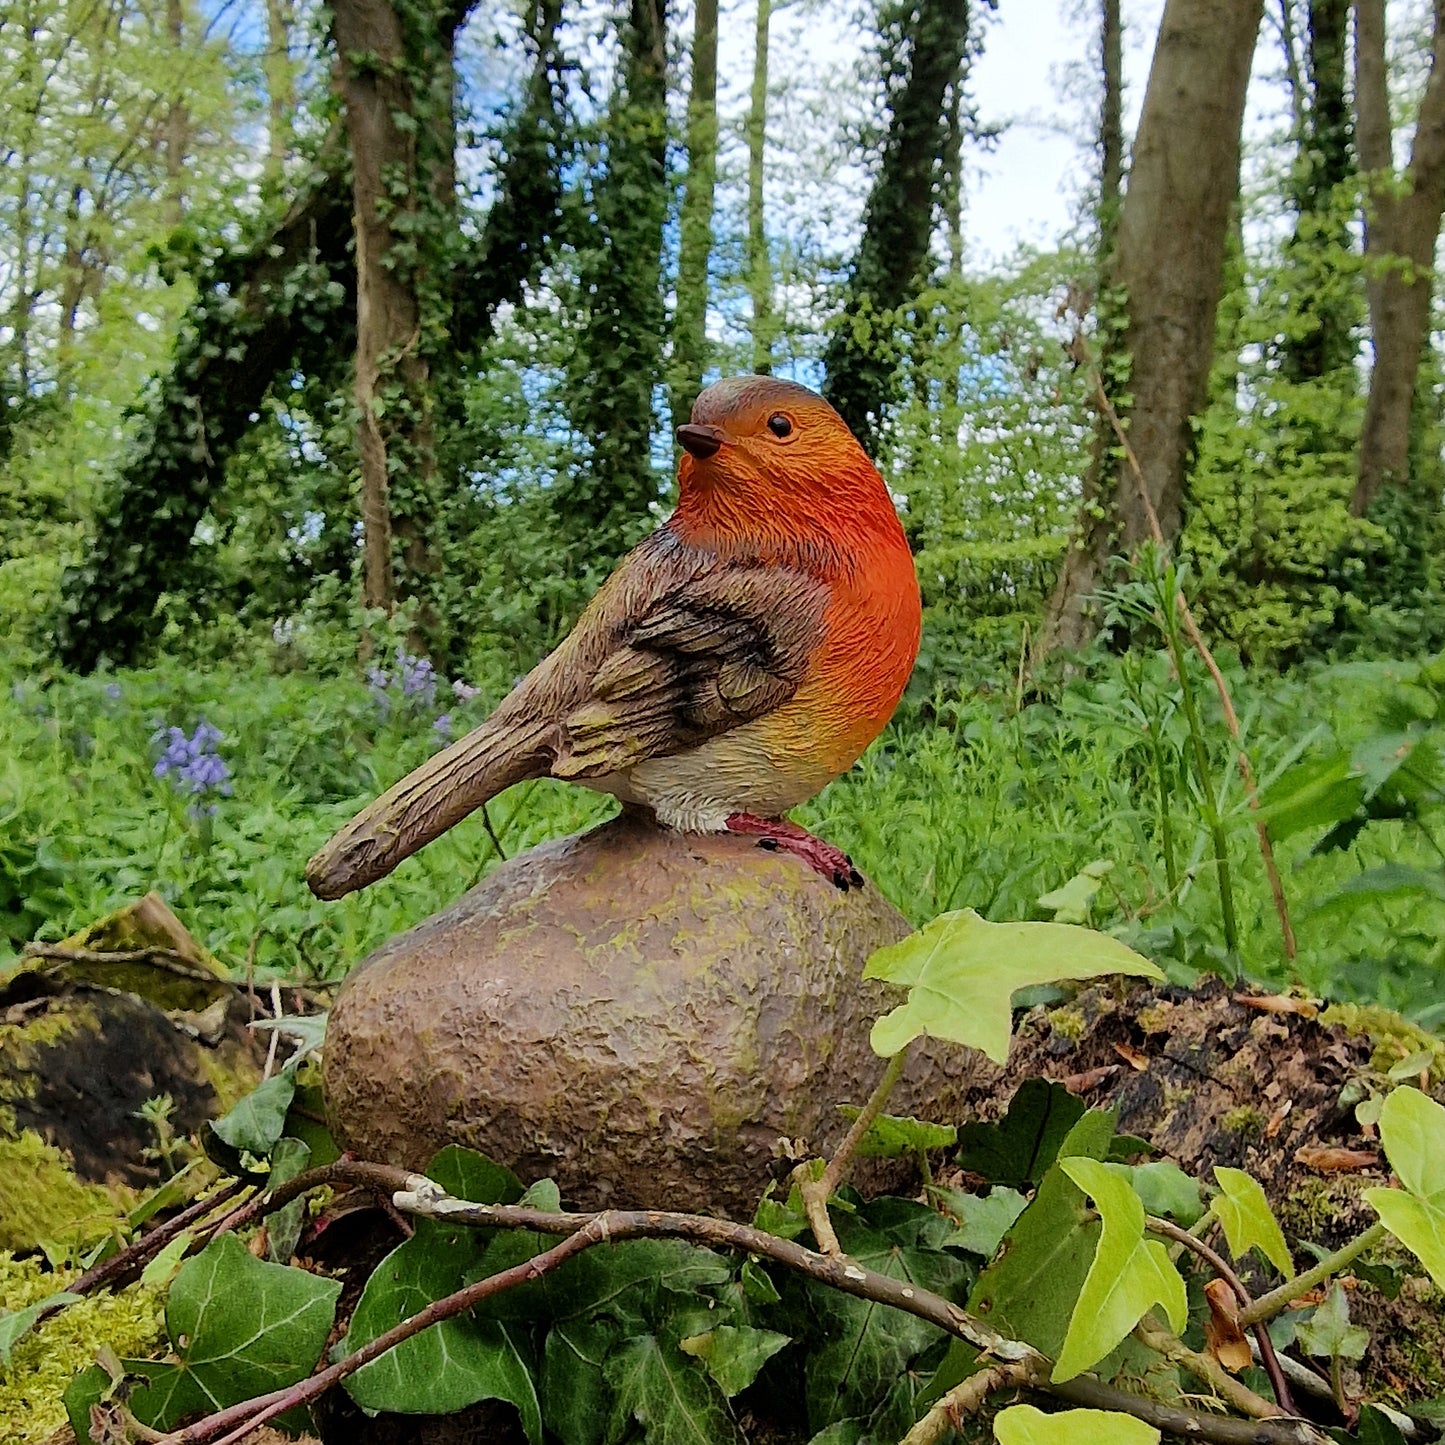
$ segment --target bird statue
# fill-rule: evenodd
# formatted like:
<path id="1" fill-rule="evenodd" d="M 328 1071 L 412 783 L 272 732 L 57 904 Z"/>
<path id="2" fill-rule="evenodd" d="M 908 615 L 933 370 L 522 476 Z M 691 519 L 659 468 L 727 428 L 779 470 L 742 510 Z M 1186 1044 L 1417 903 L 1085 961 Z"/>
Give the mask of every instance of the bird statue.
<path id="1" fill-rule="evenodd" d="M 679 500 L 672 517 L 621 559 L 563 642 L 519 683 L 481 725 L 405 777 L 356 816 L 310 860 L 305 875 L 316 896 L 333 899 L 372 883 L 497 794 L 522 780 L 551 776 L 609 793 L 680 833 L 728 832 L 756 836 L 761 846 L 794 854 L 845 891 L 864 882 L 845 853 L 791 822 L 785 815 L 849 769 L 889 721 L 908 681 L 919 645 L 922 608 L 912 557 L 887 486 L 835 409 L 802 385 L 764 375 L 721 379 L 699 394 L 689 422 L 680 427 Z"/>

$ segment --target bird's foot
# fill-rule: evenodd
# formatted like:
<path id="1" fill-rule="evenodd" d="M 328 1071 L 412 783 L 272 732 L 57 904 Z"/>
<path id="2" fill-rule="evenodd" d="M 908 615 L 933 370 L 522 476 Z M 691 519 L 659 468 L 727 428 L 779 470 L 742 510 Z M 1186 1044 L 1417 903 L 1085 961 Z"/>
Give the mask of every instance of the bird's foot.
<path id="1" fill-rule="evenodd" d="M 854 866 L 850 857 L 839 849 L 785 819 L 769 819 L 746 813 L 733 813 L 726 818 L 725 827 L 730 832 L 758 836 L 758 846 L 773 851 L 785 851 L 797 856 L 842 891 L 863 888 L 865 880 Z"/>

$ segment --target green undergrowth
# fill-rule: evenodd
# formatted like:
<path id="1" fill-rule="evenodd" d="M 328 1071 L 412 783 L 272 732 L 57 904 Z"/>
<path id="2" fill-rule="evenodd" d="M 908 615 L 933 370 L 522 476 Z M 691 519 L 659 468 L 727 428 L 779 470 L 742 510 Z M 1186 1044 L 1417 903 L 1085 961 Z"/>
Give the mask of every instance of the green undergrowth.
<path id="1" fill-rule="evenodd" d="M 1232 955 L 1222 941 L 1218 868 L 1177 682 L 1163 652 L 1097 661 L 1070 681 L 1029 696 L 1005 676 L 910 697 L 886 734 L 851 772 L 798 812 L 799 819 L 842 846 L 914 923 L 966 906 L 991 919 L 1058 918 L 1108 928 L 1186 980 L 1201 968 L 1303 986 L 1329 997 L 1390 1005 L 1432 1029 L 1445 1019 L 1445 866 L 1444 687 L 1409 661 L 1353 663 L 1285 675 L 1225 667 L 1266 804 L 1306 800 L 1274 825 L 1278 863 L 1300 945 L 1294 968 L 1287 964 L 1250 814 L 1208 678 L 1192 677 L 1213 792 L 1225 830 L 1239 943 Z M 400 666 L 389 660 L 385 689 L 357 677 L 236 664 L 199 671 L 165 666 L 86 678 L 56 672 L 39 678 L 0 664 L 0 958 L 30 938 L 57 939 L 156 886 L 206 947 L 237 970 L 250 964 L 260 977 L 335 979 L 380 942 L 445 906 L 496 865 L 496 854 L 480 816 L 469 819 L 380 884 L 333 905 L 312 900 L 301 879 L 303 861 L 362 803 L 484 716 L 495 696 L 460 699 L 443 678 L 403 696 Z M 571 786 L 542 782 L 518 786 L 491 804 L 490 820 L 508 854 L 592 824 L 612 811 L 610 800 Z M 155 770 L 171 726 L 191 737 L 202 718 L 219 731 L 228 791 L 183 792 Z M 1369 798 L 1320 790 L 1311 772 L 1332 762 L 1377 789 Z M 1416 778 L 1410 798 L 1380 780 L 1403 748 Z"/>

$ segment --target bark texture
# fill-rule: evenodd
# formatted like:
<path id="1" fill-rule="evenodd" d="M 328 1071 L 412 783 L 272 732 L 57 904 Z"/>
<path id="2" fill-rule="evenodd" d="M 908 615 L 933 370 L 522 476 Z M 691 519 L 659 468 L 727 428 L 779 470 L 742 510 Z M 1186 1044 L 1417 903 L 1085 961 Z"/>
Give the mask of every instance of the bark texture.
<path id="1" fill-rule="evenodd" d="M 1420 108 L 1409 162 L 1402 176 L 1397 176 L 1393 164 L 1385 49 L 1384 0 L 1356 0 L 1356 50 L 1357 144 L 1361 168 L 1368 172 L 1366 230 L 1366 290 L 1375 355 L 1359 450 L 1358 472 L 1350 504 L 1352 514 L 1363 515 L 1383 489 L 1408 485 L 1411 415 L 1417 378 L 1428 333 L 1435 249 L 1445 204 L 1445 0 L 1435 0 L 1431 68 Z"/>
<path id="2" fill-rule="evenodd" d="M 748 155 L 747 255 L 753 348 L 753 371 L 759 374 L 771 374 L 776 326 L 772 299 L 772 268 L 766 233 L 764 195 L 770 27 L 772 0 L 757 0 L 755 30 L 755 52 L 750 104 L 747 120 Z"/>
<path id="3" fill-rule="evenodd" d="M 1111 555 L 1132 550 L 1152 535 L 1151 509 L 1167 541 L 1179 532 L 1193 421 L 1207 399 L 1227 238 L 1238 187 L 1241 122 L 1263 0 L 1168 0 L 1154 54 L 1107 279 L 1123 295 L 1126 314 L 1105 341 L 1105 373 L 1147 484 L 1146 500 L 1128 467 L 1101 449 L 1086 482 L 1079 537 L 1067 552 L 1046 621 L 1042 650 L 1082 646 L 1097 628 L 1089 600 L 1101 584 Z"/>

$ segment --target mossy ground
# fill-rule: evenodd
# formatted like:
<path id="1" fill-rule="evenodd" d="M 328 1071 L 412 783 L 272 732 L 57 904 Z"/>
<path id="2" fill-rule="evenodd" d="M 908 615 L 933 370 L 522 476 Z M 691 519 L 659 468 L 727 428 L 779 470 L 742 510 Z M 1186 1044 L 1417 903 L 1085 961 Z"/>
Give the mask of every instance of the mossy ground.
<path id="1" fill-rule="evenodd" d="M 163 1292 L 158 1288 L 137 1284 L 115 1295 L 104 1291 L 66 1308 L 16 1343 L 8 1367 L 0 1368 L 0 1440 L 7 1445 L 38 1445 L 65 1422 L 62 1394 L 76 1374 L 94 1363 L 96 1351 L 105 1345 L 122 1358 L 151 1355 L 163 1338 Z M 0 1252 L 0 1313 L 22 1309 L 64 1289 L 72 1273 L 47 1270 L 41 1260 Z"/>

